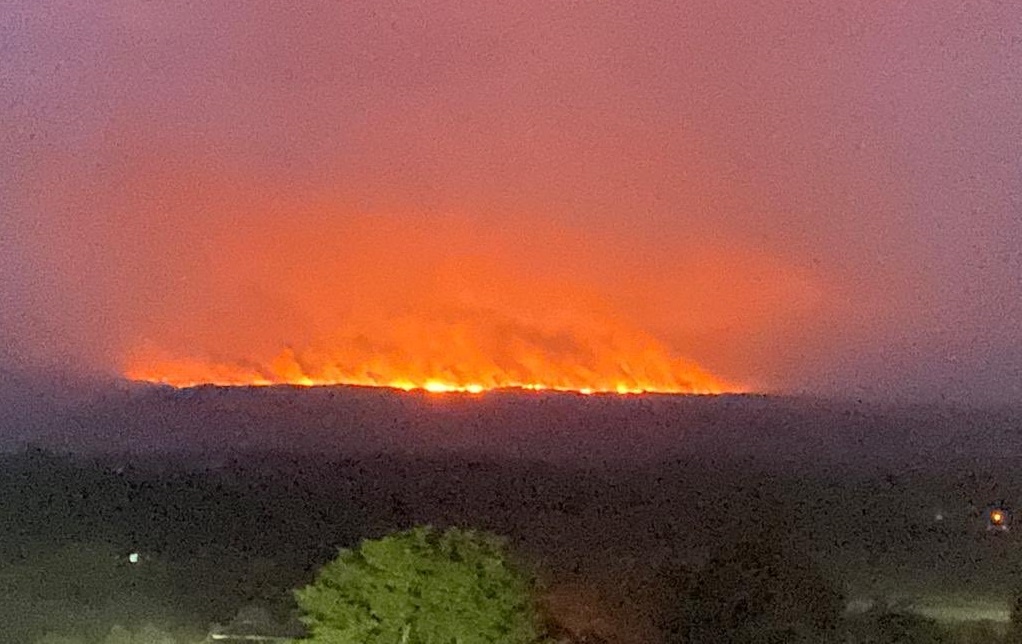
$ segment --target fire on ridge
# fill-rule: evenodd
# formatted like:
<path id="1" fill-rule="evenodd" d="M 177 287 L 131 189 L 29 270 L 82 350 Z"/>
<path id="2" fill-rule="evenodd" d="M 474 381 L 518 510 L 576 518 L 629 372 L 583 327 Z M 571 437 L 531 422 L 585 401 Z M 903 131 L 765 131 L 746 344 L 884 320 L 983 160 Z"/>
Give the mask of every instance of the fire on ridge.
<path id="1" fill-rule="evenodd" d="M 505 347 L 495 355 L 484 352 L 481 347 L 440 337 L 416 355 L 400 348 L 388 353 L 370 354 L 353 345 L 345 346 L 332 345 L 330 351 L 307 349 L 299 352 L 289 347 L 266 359 L 236 359 L 181 357 L 148 346 L 135 352 L 125 366 L 124 375 L 131 380 L 163 384 L 181 388 L 203 385 L 234 386 L 296 385 L 301 386 L 347 385 L 385 387 L 408 391 L 419 390 L 435 393 L 479 393 L 500 389 L 565 391 L 586 394 L 604 393 L 623 394 L 655 393 L 674 394 L 715 394 L 744 392 L 743 388 L 715 376 L 696 365 L 670 356 L 664 348 L 651 340 L 596 347 L 591 346 L 558 352 L 518 343 L 517 350 Z"/>
<path id="2" fill-rule="evenodd" d="M 341 218 L 324 215 L 313 221 L 269 220 L 253 230 L 209 242 L 217 250 L 202 272 L 186 272 L 188 280 L 164 286 L 157 308 L 148 308 L 122 353 L 122 374 L 129 379 L 176 386 L 356 385 L 439 392 L 479 393 L 499 389 L 514 389 L 623 394 L 641 393 L 696 394 L 742 393 L 748 390 L 682 357 L 646 328 L 668 329 L 663 320 L 649 320 L 650 307 L 636 306 L 644 302 L 662 302 L 692 327 L 689 313 L 729 315 L 697 292 L 679 294 L 667 288 L 672 280 L 719 272 L 705 267 L 660 269 L 670 280 L 636 274 L 613 263 L 614 245 L 587 244 L 537 225 L 491 230 L 458 218 L 431 219 L 413 227 L 384 219 Z"/>

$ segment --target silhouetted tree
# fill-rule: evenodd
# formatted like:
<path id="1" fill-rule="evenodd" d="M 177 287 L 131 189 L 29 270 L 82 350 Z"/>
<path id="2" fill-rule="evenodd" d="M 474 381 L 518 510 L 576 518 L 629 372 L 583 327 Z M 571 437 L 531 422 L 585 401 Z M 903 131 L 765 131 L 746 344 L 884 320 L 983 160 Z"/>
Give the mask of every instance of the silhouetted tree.
<path id="1" fill-rule="evenodd" d="M 942 628 L 935 620 L 919 615 L 907 612 L 883 612 L 871 617 L 868 623 L 866 632 L 862 634 L 861 641 L 871 644 L 951 644 L 954 640 L 948 632 Z"/>
<path id="2" fill-rule="evenodd" d="M 1005 639 L 1008 644 L 1022 644 L 1022 593 L 1017 593 L 1012 604 L 1008 631 Z"/>
<path id="3" fill-rule="evenodd" d="M 705 564 L 690 570 L 680 567 L 670 567 L 663 572 L 661 580 L 667 594 L 661 621 L 667 641 L 696 644 L 716 642 L 733 644 L 825 641 L 837 630 L 843 610 L 842 596 L 805 554 L 789 547 L 783 534 L 770 530 L 723 545 Z"/>

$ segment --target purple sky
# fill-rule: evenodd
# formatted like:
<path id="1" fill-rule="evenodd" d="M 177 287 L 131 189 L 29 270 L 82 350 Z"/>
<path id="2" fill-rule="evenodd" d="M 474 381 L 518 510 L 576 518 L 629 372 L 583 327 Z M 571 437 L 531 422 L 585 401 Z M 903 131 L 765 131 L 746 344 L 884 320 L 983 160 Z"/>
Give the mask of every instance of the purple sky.
<path id="1" fill-rule="evenodd" d="M 214 326 L 232 317 L 218 306 L 272 319 L 275 340 L 297 344 L 325 319 L 300 309 L 345 297 L 362 267 L 337 276 L 323 257 L 366 255 L 380 235 L 350 233 L 379 220 L 387 231 L 411 229 L 425 250 L 410 260 L 384 253 L 387 262 L 413 274 L 421 262 L 456 266 L 477 244 L 506 253 L 502 279 L 530 280 L 536 273 L 579 284 L 681 355 L 720 375 L 766 389 L 843 395 L 1022 400 L 1022 4 L 1010 1 L 682 2 L 342 2 L 9 0 L 0 9 L 0 342 L 13 365 L 55 361 L 113 371 L 138 341 L 216 343 L 208 334 L 177 331 L 196 319 Z M 372 269 L 372 289 L 388 290 L 401 277 Z"/>

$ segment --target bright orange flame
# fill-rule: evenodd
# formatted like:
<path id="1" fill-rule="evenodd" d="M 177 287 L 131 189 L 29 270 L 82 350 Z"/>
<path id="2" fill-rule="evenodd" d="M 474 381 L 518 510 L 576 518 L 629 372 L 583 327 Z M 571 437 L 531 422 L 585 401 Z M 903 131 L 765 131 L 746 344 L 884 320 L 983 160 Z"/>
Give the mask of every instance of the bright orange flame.
<path id="1" fill-rule="evenodd" d="M 439 328 L 422 332 L 417 341 L 394 345 L 388 340 L 391 350 L 374 351 L 353 341 L 332 343 L 329 350 L 310 348 L 299 351 L 289 348 L 267 358 L 239 360 L 179 357 L 149 346 L 135 350 L 125 367 L 126 378 L 181 387 L 211 384 L 226 386 L 300 385 L 360 385 L 443 393 L 456 392 L 476 394 L 495 389 L 556 390 L 585 394 L 606 393 L 624 394 L 659 393 L 714 394 L 743 391 L 694 365 L 671 357 L 661 345 L 641 336 L 611 338 L 599 346 L 569 336 L 558 338 L 559 347 L 545 347 L 513 337 L 494 354 L 484 349 L 495 344 L 467 334 Z"/>
<path id="2" fill-rule="evenodd" d="M 246 234 L 218 238 L 208 269 L 177 284 L 174 293 L 164 284 L 159 307 L 147 313 L 137 335 L 151 339 L 130 345 L 123 366 L 127 378 L 182 387 L 198 385 L 356 385 L 427 391 L 476 393 L 503 388 L 625 394 L 648 392 L 714 394 L 744 390 L 677 356 L 642 329 L 649 317 L 635 306 L 645 300 L 635 278 L 613 281 L 603 259 L 612 252 L 580 246 L 568 233 L 534 232 L 525 242 L 521 238 L 540 224 L 491 231 L 456 217 L 411 224 L 376 218 L 334 218 L 326 208 L 322 217 L 301 224 L 268 222 Z M 707 308 L 705 301 L 655 291 L 647 296 L 682 314 Z"/>
<path id="3" fill-rule="evenodd" d="M 998 510 L 995 510 L 991 512 L 990 518 L 992 523 L 996 525 L 999 525 L 1003 523 L 1005 518 L 1004 513 Z"/>

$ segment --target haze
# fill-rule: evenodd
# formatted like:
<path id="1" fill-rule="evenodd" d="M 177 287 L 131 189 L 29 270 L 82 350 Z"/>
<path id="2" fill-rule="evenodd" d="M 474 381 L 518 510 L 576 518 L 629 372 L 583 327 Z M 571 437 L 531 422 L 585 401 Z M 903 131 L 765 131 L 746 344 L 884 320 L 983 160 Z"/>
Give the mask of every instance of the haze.
<path id="1" fill-rule="evenodd" d="M 757 390 L 911 399 L 1022 401 L 1022 5 L 1009 2 L 639 2 L 608 6 L 599 3 L 341 2 L 270 3 L 11 0 L 0 10 L 0 355 L 8 366 L 121 374 L 131 354 L 147 347 L 198 358 L 215 353 L 241 361 L 328 341 L 341 325 L 372 328 L 405 311 L 438 311 L 428 322 L 449 319 L 450 311 L 484 311 L 502 324 L 534 331 L 536 319 L 609 320 L 722 378 Z"/>

